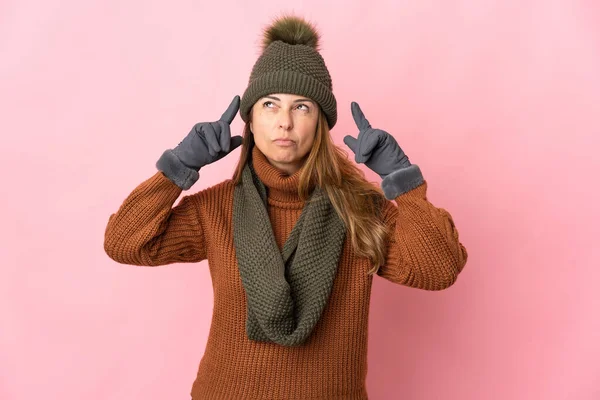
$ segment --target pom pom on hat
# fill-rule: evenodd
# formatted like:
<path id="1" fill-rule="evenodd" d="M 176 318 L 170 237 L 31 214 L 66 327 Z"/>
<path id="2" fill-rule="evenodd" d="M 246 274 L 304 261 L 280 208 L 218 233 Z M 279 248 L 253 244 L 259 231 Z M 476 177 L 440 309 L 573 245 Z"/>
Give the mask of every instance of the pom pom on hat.
<path id="1" fill-rule="evenodd" d="M 301 17 L 290 15 L 285 15 L 274 20 L 271 25 L 264 29 L 262 47 L 263 52 L 273 41 L 281 41 L 293 45 L 299 44 L 309 46 L 318 51 L 319 51 L 319 45 L 320 35 L 315 26 Z"/>

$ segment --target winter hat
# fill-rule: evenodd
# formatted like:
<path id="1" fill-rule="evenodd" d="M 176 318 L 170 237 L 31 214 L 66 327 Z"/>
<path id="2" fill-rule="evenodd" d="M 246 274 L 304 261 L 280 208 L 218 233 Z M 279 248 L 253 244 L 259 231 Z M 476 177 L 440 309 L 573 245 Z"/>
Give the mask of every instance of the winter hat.
<path id="1" fill-rule="evenodd" d="M 337 103 L 332 91 L 332 82 L 331 77 L 323 59 L 319 52 L 319 43 L 320 35 L 314 26 L 302 18 L 294 16 L 283 16 L 275 20 L 269 27 L 265 29 L 262 44 L 262 53 L 253 67 L 249 80 L 248 86 L 242 97 L 240 105 L 240 114 L 243 121 L 248 122 L 251 108 L 260 98 L 273 93 L 287 93 L 305 96 L 317 102 L 325 114 L 330 130 L 334 126 L 337 120 Z"/>

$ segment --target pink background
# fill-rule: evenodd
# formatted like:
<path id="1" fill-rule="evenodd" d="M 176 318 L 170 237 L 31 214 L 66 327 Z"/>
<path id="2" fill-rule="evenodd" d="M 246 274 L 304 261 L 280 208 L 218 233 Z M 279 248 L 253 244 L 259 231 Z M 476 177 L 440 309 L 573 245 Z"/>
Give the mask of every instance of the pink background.
<path id="1" fill-rule="evenodd" d="M 332 131 L 336 142 L 343 147 L 343 135 L 357 133 L 350 111 L 350 101 L 358 101 L 372 125 L 392 133 L 429 182 L 429 200 L 451 212 L 471 257 L 456 285 L 443 292 L 427 292 L 396 285 L 377 277 L 374 281 L 370 325 L 368 390 L 372 399 L 600 399 L 599 199 L 600 67 L 600 6 L 594 1 L 555 0 L 525 1 L 300 1 L 283 3 L 272 1 L 50 1 L 4 0 L 0 5 L 0 73 L 2 205 L 0 304 L 0 399 L 187 399 L 205 345 L 212 311 L 212 289 L 207 264 L 179 264 L 152 269 L 121 265 L 110 260 L 102 250 L 105 222 L 134 187 L 155 172 L 154 163 L 164 149 L 177 145 L 195 122 L 218 119 L 234 95 L 242 94 L 259 51 L 260 29 L 280 12 L 294 10 L 315 22 L 323 34 L 322 53 L 331 72 L 338 101 L 339 123 Z M 215 166 L 208 166 L 190 194 L 231 176 L 238 150 Z M 232 131 L 239 133 L 243 124 L 237 116 Z"/>

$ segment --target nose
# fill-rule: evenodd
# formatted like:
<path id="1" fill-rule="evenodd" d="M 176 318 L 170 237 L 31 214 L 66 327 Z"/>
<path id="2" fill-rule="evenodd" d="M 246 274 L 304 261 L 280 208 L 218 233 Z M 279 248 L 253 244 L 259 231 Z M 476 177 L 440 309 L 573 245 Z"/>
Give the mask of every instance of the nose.
<path id="1" fill-rule="evenodd" d="M 291 114 L 291 112 L 281 111 L 279 117 L 279 127 L 285 130 L 290 130 L 293 126 L 293 120 Z"/>

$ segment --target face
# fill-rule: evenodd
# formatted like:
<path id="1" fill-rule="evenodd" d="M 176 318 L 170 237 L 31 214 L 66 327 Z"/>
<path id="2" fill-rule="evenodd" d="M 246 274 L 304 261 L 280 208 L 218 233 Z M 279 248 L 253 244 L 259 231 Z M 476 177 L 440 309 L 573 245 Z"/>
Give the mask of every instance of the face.
<path id="1" fill-rule="evenodd" d="M 318 104 L 305 97 L 291 94 L 277 93 L 260 98 L 253 106 L 251 111 L 250 128 L 253 133 L 255 144 L 266 157 L 272 165 L 289 175 L 291 175 L 300 169 L 311 149 L 315 137 L 319 111 Z"/>

